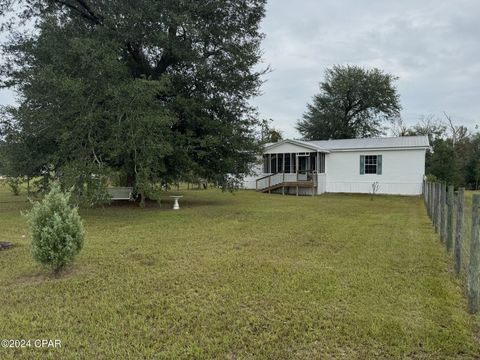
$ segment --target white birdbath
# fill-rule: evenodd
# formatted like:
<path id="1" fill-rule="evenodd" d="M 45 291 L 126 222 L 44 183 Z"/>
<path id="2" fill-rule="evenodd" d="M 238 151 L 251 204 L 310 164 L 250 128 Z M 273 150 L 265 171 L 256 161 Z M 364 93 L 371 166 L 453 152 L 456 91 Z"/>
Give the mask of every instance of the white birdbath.
<path id="1" fill-rule="evenodd" d="M 169 196 L 174 199 L 173 211 L 174 210 L 178 210 L 180 209 L 178 200 L 181 198 L 183 198 L 183 196 Z"/>

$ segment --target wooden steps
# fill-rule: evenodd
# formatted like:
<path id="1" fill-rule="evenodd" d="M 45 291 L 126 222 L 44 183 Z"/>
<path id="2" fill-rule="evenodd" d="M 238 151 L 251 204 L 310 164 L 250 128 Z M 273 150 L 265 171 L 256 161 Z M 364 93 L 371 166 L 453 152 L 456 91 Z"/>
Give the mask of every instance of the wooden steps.
<path id="1" fill-rule="evenodd" d="M 272 186 L 260 189 L 258 191 L 263 193 L 267 193 L 273 190 L 275 190 L 284 187 L 288 187 L 309 188 L 314 188 L 315 186 L 314 181 L 309 180 L 311 181 L 306 181 L 288 182 L 284 182 L 272 185 Z"/>

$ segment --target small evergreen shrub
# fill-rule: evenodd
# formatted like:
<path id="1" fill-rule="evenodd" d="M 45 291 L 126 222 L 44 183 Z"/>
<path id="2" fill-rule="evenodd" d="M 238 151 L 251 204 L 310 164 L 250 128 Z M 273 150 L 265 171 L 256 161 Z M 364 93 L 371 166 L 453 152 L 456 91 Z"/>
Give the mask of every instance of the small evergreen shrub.
<path id="1" fill-rule="evenodd" d="M 32 209 L 26 214 L 32 233 L 32 255 L 35 260 L 51 268 L 54 272 L 58 272 L 68 264 L 72 263 L 74 258 L 82 248 L 84 241 L 85 233 L 82 221 L 78 213 L 78 207 L 72 207 L 69 203 L 70 193 L 62 193 L 59 183 L 54 182 L 50 191 L 41 202 L 35 203 Z"/>

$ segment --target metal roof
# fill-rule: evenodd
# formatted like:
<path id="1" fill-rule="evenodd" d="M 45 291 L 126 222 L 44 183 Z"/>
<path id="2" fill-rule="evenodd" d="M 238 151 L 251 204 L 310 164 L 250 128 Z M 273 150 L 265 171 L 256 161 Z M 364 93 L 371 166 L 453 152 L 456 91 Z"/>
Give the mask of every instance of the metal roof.
<path id="1" fill-rule="evenodd" d="M 395 137 L 373 138 L 348 139 L 334 140 L 308 141 L 306 142 L 325 149 L 334 150 L 364 149 L 393 148 L 428 148 L 429 146 L 428 136 L 406 136 L 402 137 Z"/>
<path id="2" fill-rule="evenodd" d="M 429 148 L 430 146 L 429 141 L 427 136 L 404 136 L 402 137 L 365 138 L 349 139 L 327 140 L 312 141 L 294 140 L 293 141 L 285 140 L 278 143 L 274 143 L 266 144 L 266 148 L 275 147 L 275 145 L 279 145 L 284 142 L 290 142 L 298 144 L 303 144 L 308 147 L 314 147 L 318 149 L 318 151 L 337 151 L 363 149 L 380 149 L 391 148 L 395 149 L 404 148 Z"/>

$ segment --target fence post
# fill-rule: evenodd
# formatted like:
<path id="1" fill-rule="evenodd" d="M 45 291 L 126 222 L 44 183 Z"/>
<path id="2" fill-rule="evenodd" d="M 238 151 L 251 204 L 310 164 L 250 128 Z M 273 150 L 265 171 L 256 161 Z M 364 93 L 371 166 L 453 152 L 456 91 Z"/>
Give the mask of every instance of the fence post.
<path id="1" fill-rule="evenodd" d="M 429 184 L 427 180 L 425 180 L 426 197 L 425 202 L 427 210 L 428 212 L 429 196 L 429 191 L 428 184 Z"/>
<path id="2" fill-rule="evenodd" d="M 456 199 L 456 225 L 455 229 L 456 229 L 455 239 L 454 252 L 455 266 L 454 266 L 456 274 L 459 274 L 461 270 L 461 259 L 463 242 L 464 226 L 464 188 L 459 188 Z"/>
<path id="3" fill-rule="evenodd" d="M 429 205 L 430 201 L 429 196 L 429 183 L 430 182 L 426 181 L 426 208 L 428 216 L 429 214 Z"/>
<path id="4" fill-rule="evenodd" d="M 442 182 L 441 187 L 441 227 L 440 232 L 441 236 L 441 240 L 445 242 L 447 237 L 447 226 L 446 211 L 447 213 L 446 204 L 447 199 L 446 184 Z"/>
<path id="5" fill-rule="evenodd" d="M 440 217 L 441 209 L 441 183 L 437 183 L 436 186 L 436 200 L 435 219 L 435 230 L 439 235 L 440 233 L 440 229 L 441 225 L 440 223 L 441 215 Z"/>
<path id="6" fill-rule="evenodd" d="M 434 184 L 432 181 L 431 186 L 431 195 L 430 212 L 430 219 L 432 222 L 433 224 L 433 219 L 434 201 Z"/>
<path id="7" fill-rule="evenodd" d="M 427 213 L 430 219 L 430 209 L 431 199 L 430 186 L 430 182 L 427 182 Z"/>
<path id="8" fill-rule="evenodd" d="M 425 179 L 423 179 L 422 182 L 422 194 L 421 192 L 423 202 L 425 203 L 426 196 L 425 193 Z"/>
<path id="9" fill-rule="evenodd" d="M 440 224 L 441 216 L 441 183 L 438 183 L 437 186 L 437 201 L 436 220 L 436 230 L 439 235 L 441 235 L 441 231 L 440 233 L 441 227 L 441 222 Z"/>
<path id="10" fill-rule="evenodd" d="M 432 219 L 432 213 L 431 215 L 432 207 L 432 184 L 430 181 L 428 184 L 429 197 L 428 195 L 428 212 L 430 220 Z"/>
<path id="11" fill-rule="evenodd" d="M 438 195 L 437 206 L 438 208 L 436 214 L 437 218 L 436 223 L 436 230 L 440 236 L 441 238 L 441 221 L 442 197 L 442 183 L 438 183 L 437 186 L 437 197 Z"/>
<path id="12" fill-rule="evenodd" d="M 432 223 L 434 227 L 434 230 L 437 231 L 436 223 L 437 219 L 437 209 L 438 211 L 437 203 L 438 199 L 437 195 L 437 183 L 433 183 L 433 200 L 432 219 Z"/>
<path id="13" fill-rule="evenodd" d="M 454 202 L 454 186 L 449 184 L 448 188 L 447 201 L 447 231 L 446 248 L 448 252 L 450 252 L 452 248 L 453 244 L 453 224 Z"/>
<path id="14" fill-rule="evenodd" d="M 431 219 L 433 225 L 434 223 L 434 219 L 435 201 L 435 183 L 432 182 L 431 189 L 432 198 L 431 209 Z"/>
<path id="15" fill-rule="evenodd" d="M 480 212 L 480 195 L 473 195 L 472 208 L 472 221 L 471 232 L 470 255 L 467 278 L 468 306 L 469 313 L 475 313 L 478 311 L 479 301 L 479 282 L 480 260 L 480 239 L 479 234 Z"/>
<path id="16" fill-rule="evenodd" d="M 436 207 L 437 201 L 437 183 L 433 183 L 433 189 L 432 198 L 433 202 L 432 217 L 432 222 L 435 228 L 436 222 L 436 217 L 437 205 Z"/>
<path id="17" fill-rule="evenodd" d="M 432 181 L 430 184 L 430 219 L 433 225 L 434 215 L 434 195 L 435 195 L 434 188 L 434 184 Z"/>

